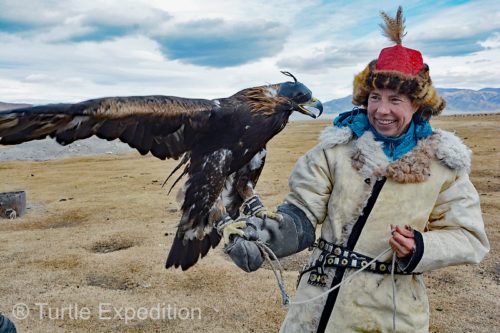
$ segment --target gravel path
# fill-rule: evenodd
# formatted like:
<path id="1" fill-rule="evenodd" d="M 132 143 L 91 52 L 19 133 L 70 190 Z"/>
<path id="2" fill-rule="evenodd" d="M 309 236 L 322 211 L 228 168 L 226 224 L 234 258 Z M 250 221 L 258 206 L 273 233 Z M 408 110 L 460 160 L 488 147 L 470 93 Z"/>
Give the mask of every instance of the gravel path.
<path id="1" fill-rule="evenodd" d="M 59 145 L 55 140 L 51 139 L 37 140 L 23 143 L 0 150 L 0 161 L 25 160 L 49 160 L 65 158 L 76 156 L 89 156 L 109 154 L 119 155 L 128 153 L 134 150 L 126 144 L 117 140 L 111 141 L 100 139 L 95 136 L 90 138 L 76 141 L 66 146 Z"/>

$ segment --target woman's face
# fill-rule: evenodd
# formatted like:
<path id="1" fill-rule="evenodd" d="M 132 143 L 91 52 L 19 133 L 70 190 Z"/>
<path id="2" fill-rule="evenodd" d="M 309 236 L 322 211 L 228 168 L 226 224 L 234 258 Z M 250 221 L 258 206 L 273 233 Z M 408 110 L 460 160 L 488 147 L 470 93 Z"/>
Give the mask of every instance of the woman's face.
<path id="1" fill-rule="evenodd" d="M 405 133 L 411 121 L 413 115 L 416 110 L 407 95 L 397 93 L 393 90 L 389 89 L 374 89 L 370 94 L 368 98 L 368 106 L 367 108 L 368 118 L 371 124 L 379 134 L 389 137 L 397 137 Z"/>

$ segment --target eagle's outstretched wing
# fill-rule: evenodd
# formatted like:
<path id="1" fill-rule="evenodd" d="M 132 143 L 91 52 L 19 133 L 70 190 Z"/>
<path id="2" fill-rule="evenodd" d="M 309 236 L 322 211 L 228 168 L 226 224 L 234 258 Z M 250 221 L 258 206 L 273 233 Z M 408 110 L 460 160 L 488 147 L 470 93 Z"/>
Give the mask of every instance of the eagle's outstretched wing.
<path id="1" fill-rule="evenodd" d="M 183 193 L 182 214 L 177 233 L 170 252 L 168 263 L 186 269 L 207 253 L 210 247 L 214 247 L 220 242 L 220 237 L 209 221 L 210 211 L 222 192 L 227 192 L 228 204 L 228 212 L 235 217 L 243 200 L 237 190 L 238 184 L 256 183 L 255 170 L 251 171 L 248 166 L 239 171 L 234 164 L 235 159 L 240 163 L 241 156 L 233 156 L 233 139 L 228 139 L 225 134 L 235 111 L 248 111 L 249 105 L 242 106 L 239 98 L 218 100 L 189 99 L 169 96 L 145 96 L 143 97 L 113 97 L 90 100 L 74 104 L 56 104 L 32 107 L 0 112 L 0 144 L 16 144 L 27 141 L 51 137 L 63 145 L 95 135 L 103 139 L 112 140 L 118 138 L 143 154 L 150 152 L 159 159 L 172 158 L 176 159 L 185 154 L 181 164 L 186 164 L 183 174 L 189 174 L 182 189 Z M 238 137 L 238 129 L 233 136 Z"/>
<path id="2" fill-rule="evenodd" d="M 294 78 L 295 83 L 291 82 L 245 89 L 230 97 L 217 100 L 191 99 L 167 96 L 115 97 L 96 99 L 74 104 L 58 104 L 32 107 L 0 112 L 0 144 L 14 144 L 51 136 L 63 145 L 95 135 L 106 140 L 120 139 L 143 154 L 150 152 L 159 159 L 172 158 L 176 159 L 185 154 L 179 166 L 185 165 L 182 175 L 187 174 L 187 178 L 182 190 L 184 194 L 181 217 L 176 234 L 166 265 L 187 269 L 193 265 L 221 240 L 214 226 L 216 219 L 227 212 L 234 218 L 238 215 L 238 209 L 247 195 L 245 187 L 250 188 L 252 193 L 263 166 L 265 144 L 285 127 L 291 112 L 296 111 L 316 117 L 307 107 L 315 108 L 321 115 L 322 103 L 313 98 L 310 90 Z"/>
<path id="3" fill-rule="evenodd" d="M 90 100 L 75 104 L 56 104 L 32 107 L 0 112 L 0 144 L 10 145 L 27 141 L 51 137 L 63 145 L 95 135 L 103 139 L 112 140 L 117 138 L 135 148 L 143 155 L 149 152 L 159 159 L 172 158 L 176 159 L 185 154 L 181 164 L 188 163 L 184 171 L 189 174 L 183 189 L 185 193 L 182 206 L 182 215 L 173 249 L 177 246 L 178 239 L 189 239 L 189 246 L 182 246 L 182 250 L 177 259 L 194 264 L 200 255 L 204 256 L 211 246 L 215 247 L 219 242 L 220 238 L 216 231 L 206 229 L 208 211 L 217 199 L 224 185 L 231 161 L 231 156 L 224 150 L 210 151 L 210 148 L 200 150 L 201 146 L 207 143 L 206 138 L 222 131 L 226 123 L 219 121 L 231 112 L 231 108 L 219 108 L 219 102 L 201 99 L 190 99 L 167 96 L 146 96 L 142 97 L 113 97 Z M 197 239 L 193 233 L 201 229 L 206 231 L 202 241 Z M 191 231 L 187 238 L 183 236 Z"/>
<path id="4" fill-rule="evenodd" d="M 190 99 L 167 96 L 143 96 L 139 97 L 116 97 L 96 99 L 74 104 L 58 104 L 39 106 L 0 112 L 0 144 L 15 144 L 36 139 L 42 139 L 48 136 L 55 138 L 59 143 L 65 145 L 79 139 L 83 139 L 95 135 L 103 139 L 112 140 L 117 138 L 135 148 L 143 155 L 149 152 L 160 159 L 171 158 L 177 159 L 184 153 L 189 150 L 193 142 L 194 133 L 204 130 L 215 106 L 213 101 L 201 99 Z"/>

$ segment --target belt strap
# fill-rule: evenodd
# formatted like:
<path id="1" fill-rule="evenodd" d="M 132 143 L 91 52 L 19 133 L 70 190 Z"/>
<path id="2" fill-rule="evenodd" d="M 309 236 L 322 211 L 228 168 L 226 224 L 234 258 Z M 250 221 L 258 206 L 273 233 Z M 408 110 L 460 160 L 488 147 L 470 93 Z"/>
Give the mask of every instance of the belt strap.
<path id="1" fill-rule="evenodd" d="M 349 250 L 345 248 L 326 241 L 320 238 L 318 241 L 318 248 L 326 252 L 321 254 L 318 260 L 322 259 L 325 263 L 325 267 L 341 267 L 356 268 L 358 269 L 363 267 L 374 258 L 372 258 L 354 251 Z M 376 261 L 376 262 L 370 265 L 366 270 L 377 273 L 390 274 L 392 264 L 390 263 Z M 413 273 L 404 272 L 396 264 L 395 271 L 396 274 L 408 275 Z M 322 256 L 326 256 L 323 259 Z"/>
<path id="2" fill-rule="evenodd" d="M 308 283 L 312 285 L 321 286 L 326 286 L 327 274 L 326 275 L 323 268 L 330 267 L 337 267 L 359 269 L 367 265 L 373 258 L 367 256 L 338 245 L 328 242 L 321 238 L 317 242 L 317 246 L 322 252 L 313 265 L 305 265 L 299 275 L 299 281 L 303 274 L 313 271 L 309 276 Z M 364 270 L 374 273 L 383 274 L 391 274 L 392 263 L 376 261 Z M 408 275 L 415 274 L 410 272 L 404 272 L 396 264 L 394 274 Z"/>

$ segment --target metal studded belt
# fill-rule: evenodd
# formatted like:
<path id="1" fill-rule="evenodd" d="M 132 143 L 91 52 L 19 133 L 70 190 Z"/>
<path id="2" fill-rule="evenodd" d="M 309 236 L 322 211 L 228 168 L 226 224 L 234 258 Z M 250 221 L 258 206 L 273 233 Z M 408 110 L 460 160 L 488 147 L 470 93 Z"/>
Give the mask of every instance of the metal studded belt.
<path id="1" fill-rule="evenodd" d="M 299 282 L 303 274 L 310 272 L 308 283 L 312 285 L 322 286 L 326 286 L 327 275 L 324 269 L 327 267 L 341 267 L 359 269 L 367 265 L 372 259 L 372 258 L 326 241 L 320 238 L 317 242 L 317 246 L 322 252 L 316 261 L 312 265 L 306 264 L 300 273 L 299 278 Z M 391 274 L 392 263 L 389 263 L 376 261 L 364 270 L 375 273 L 384 274 Z M 394 274 L 410 275 L 415 273 L 402 271 L 396 264 Z"/>

